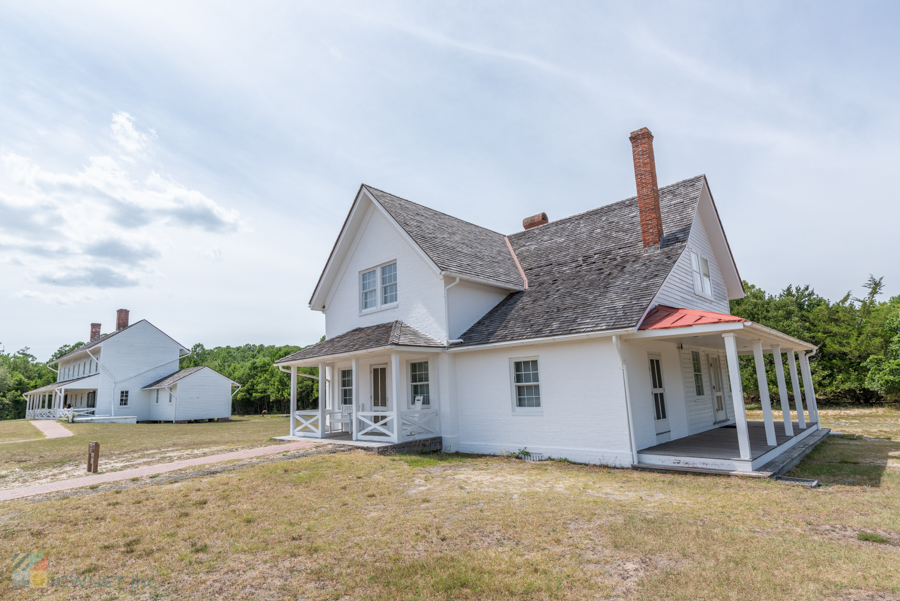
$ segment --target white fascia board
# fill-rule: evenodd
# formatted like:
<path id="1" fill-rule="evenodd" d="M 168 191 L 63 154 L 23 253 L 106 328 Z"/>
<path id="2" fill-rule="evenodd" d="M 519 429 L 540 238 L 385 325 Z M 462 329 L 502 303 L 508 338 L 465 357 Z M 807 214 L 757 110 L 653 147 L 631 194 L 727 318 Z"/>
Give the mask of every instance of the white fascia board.
<path id="1" fill-rule="evenodd" d="M 321 274 L 308 304 L 310 309 L 323 312 L 325 308 L 324 298 L 333 283 L 334 278 L 332 272 L 337 267 L 343 262 L 343 258 L 346 253 L 346 247 L 351 237 L 351 231 L 357 223 L 362 199 L 366 198 L 370 199 L 372 195 L 364 194 L 365 189 L 362 185 L 355 199 L 347 216 L 336 241 Z"/>
<path id="2" fill-rule="evenodd" d="M 744 328 L 748 322 L 732 322 L 734 323 L 711 324 L 652 330 L 641 330 L 628 337 L 629 339 L 634 338 L 660 338 L 692 336 L 731 331 L 738 331 Z"/>
<path id="3" fill-rule="evenodd" d="M 458 278 L 462 280 L 511 291 L 521 291 L 525 289 L 521 286 L 515 286 L 508 284 L 501 283 L 496 281 L 465 275 L 464 275 L 449 271 L 442 271 L 439 273 L 443 276 L 451 278 Z"/>
<path id="4" fill-rule="evenodd" d="M 379 353 L 399 351 L 401 352 L 432 353 L 442 352 L 446 350 L 444 347 L 425 347 L 398 345 L 390 345 L 375 348 L 323 356 L 287 362 L 277 362 L 273 365 L 280 366 L 314 367 L 321 363 L 326 363 L 356 357 L 360 357 Z"/>
<path id="5" fill-rule="evenodd" d="M 362 192 L 374 205 L 407 243 L 412 248 L 413 248 L 437 275 L 441 275 L 441 271 L 438 266 L 424 250 L 416 243 L 406 231 L 363 185 Z"/>
<path id="6" fill-rule="evenodd" d="M 478 345 L 450 348 L 446 350 L 451 353 L 464 352 L 470 352 L 500 348 L 520 346 L 528 346 L 552 343 L 559 343 L 586 339 L 611 337 L 614 335 L 626 336 L 635 333 L 633 328 L 610 330 L 577 334 L 554 336 L 538 338 L 534 338 Z"/>
<path id="7" fill-rule="evenodd" d="M 743 298 L 745 294 L 741 277 L 739 273 L 714 201 L 705 176 L 697 210 L 705 228 L 711 245 L 716 256 L 719 267 L 724 279 L 729 300 Z"/>
<path id="8" fill-rule="evenodd" d="M 761 339 L 766 340 L 772 347 L 779 346 L 784 350 L 789 349 L 797 351 L 804 350 L 815 350 L 817 346 L 788 335 L 774 329 L 762 325 L 755 322 L 750 322 L 747 327 L 748 330 L 759 334 Z"/>

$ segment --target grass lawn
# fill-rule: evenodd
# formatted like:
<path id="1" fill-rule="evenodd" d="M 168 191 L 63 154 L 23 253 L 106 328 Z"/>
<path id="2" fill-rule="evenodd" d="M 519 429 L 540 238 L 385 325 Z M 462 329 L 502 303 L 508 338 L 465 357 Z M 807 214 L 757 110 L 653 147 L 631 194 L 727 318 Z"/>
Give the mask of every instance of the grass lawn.
<path id="1" fill-rule="evenodd" d="M 43 433 L 27 420 L 0 420 L 0 443 L 11 441 L 18 441 L 39 439 L 44 437 Z"/>
<path id="2" fill-rule="evenodd" d="M 649 473 L 555 462 L 525 462 L 507 458 L 446 455 L 383 457 L 361 451 L 280 460 L 163 484 L 136 484 L 120 490 L 99 490 L 48 500 L 22 500 L 0 504 L 0 556 L 21 552 L 49 552 L 51 573 L 82 578 L 122 577 L 120 589 L 56 587 L 40 592 L 40 598 L 176 599 L 363 599 L 386 600 L 443 599 L 896 599 L 900 596 L 900 438 L 896 429 L 882 428 L 883 410 L 855 410 L 853 437 L 830 437 L 794 475 L 815 475 L 827 485 L 816 490 L 767 480 Z M 0 579 L 0 598 L 14 597 L 9 576 Z M 820 410 L 824 422 L 848 419 L 840 411 Z M 153 586 L 131 585 L 132 578 L 153 579 Z M 887 438 L 873 438 L 870 430 L 893 433 Z"/>
<path id="3" fill-rule="evenodd" d="M 271 443 L 271 437 L 286 434 L 289 428 L 287 417 L 235 417 L 231 422 L 208 422 L 185 424 L 101 424 L 81 423 L 63 424 L 75 434 L 71 437 L 7 444 L 3 444 L 0 453 L 0 488 L 30 484 L 84 474 L 88 441 L 98 441 L 101 446 L 101 470 L 110 471 L 147 463 L 155 463 L 242 447 Z M 16 420 L 9 422 L 0 421 L 0 429 L 10 422 L 29 428 L 39 435 L 39 431 L 25 420 Z"/>

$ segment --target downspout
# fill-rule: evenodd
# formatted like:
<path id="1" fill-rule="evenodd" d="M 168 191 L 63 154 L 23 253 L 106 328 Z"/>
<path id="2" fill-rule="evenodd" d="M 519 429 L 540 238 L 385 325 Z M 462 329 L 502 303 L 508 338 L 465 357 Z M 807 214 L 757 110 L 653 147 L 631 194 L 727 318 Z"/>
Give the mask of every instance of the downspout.
<path id="1" fill-rule="evenodd" d="M 451 340 L 450 341 L 449 318 L 449 303 L 448 290 L 459 283 L 460 279 L 458 276 L 455 281 L 451 284 L 444 287 L 444 298 L 445 320 L 445 331 L 446 337 L 445 342 L 446 346 L 450 346 Z"/>
<path id="2" fill-rule="evenodd" d="M 620 359 L 622 369 L 628 424 L 630 442 L 633 465 L 638 463 L 637 453 L 630 398 L 630 389 L 628 381 L 628 374 L 627 365 L 621 349 L 620 339 L 617 335 L 613 335 L 612 340 L 614 346 Z"/>

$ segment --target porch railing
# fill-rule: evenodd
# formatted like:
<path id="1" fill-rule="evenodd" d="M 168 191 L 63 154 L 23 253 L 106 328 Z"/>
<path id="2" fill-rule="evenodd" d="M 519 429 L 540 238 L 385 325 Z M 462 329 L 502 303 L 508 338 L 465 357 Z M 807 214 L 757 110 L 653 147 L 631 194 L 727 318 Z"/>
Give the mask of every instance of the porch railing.
<path id="1" fill-rule="evenodd" d="M 294 432 L 292 432 L 292 436 L 321 437 L 323 426 L 321 422 L 320 415 L 318 410 L 301 410 L 294 413 L 296 421 Z"/>
<path id="2" fill-rule="evenodd" d="M 42 409 L 34 409 L 26 411 L 26 419 L 57 419 L 59 409 L 53 409 L 46 408 Z"/>
<path id="3" fill-rule="evenodd" d="M 87 416 L 91 416 L 95 415 L 96 408 L 69 408 L 67 409 L 62 409 L 58 410 L 58 418 L 65 418 L 71 422 L 76 417 Z"/>
<path id="4" fill-rule="evenodd" d="M 411 410 L 403 411 L 398 414 L 393 412 L 357 411 L 355 414 L 356 438 L 360 440 L 391 442 L 400 442 L 440 436 L 439 417 L 439 412 L 436 408 L 427 410 Z"/>
<path id="5" fill-rule="evenodd" d="M 431 409 L 429 410 L 413 410 L 401 412 L 401 440 L 413 440 L 438 436 L 440 435 L 439 422 L 438 418 L 439 414 L 438 409 Z"/>
<path id="6" fill-rule="evenodd" d="M 356 439 L 363 440 L 389 442 L 398 442 L 396 434 L 396 414 L 391 412 L 367 411 L 357 411 L 354 413 L 356 424 Z"/>

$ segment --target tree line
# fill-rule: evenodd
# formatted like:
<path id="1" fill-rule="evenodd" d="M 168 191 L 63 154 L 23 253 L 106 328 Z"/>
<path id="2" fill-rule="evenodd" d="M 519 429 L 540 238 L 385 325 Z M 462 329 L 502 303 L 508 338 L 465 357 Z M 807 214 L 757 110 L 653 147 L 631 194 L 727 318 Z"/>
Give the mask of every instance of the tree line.
<path id="1" fill-rule="evenodd" d="M 730 302 L 732 313 L 817 345 L 820 349 L 810 361 L 815 390 L 820 404 L 870 404 L 896 401 L 900 396 L 900 295 L 882 301 L 884 279 L 871 276 L 864 286 L 866 294 L 858 299 L 849 293 L 834 303 L 820 296 L 809 286 L 789 286 L 776 295 L 745 282 L 745 298 Z M 207 348 L 197 343 L 180 363 L 181 368 L 208 366 L 242 385 L 232 400 L 232 414 L 286 413 L 289 409 L 290 376 L 273 364 L 276 360 L 304 348 L 299 346 L 246 345 Z M 80 342 L 60 347 L 46 362 L 39 362 L 27 347 L 14 353 L 0 352 L 0 420 L 25 417 L 24 392 L 55 382 L 56 374 L 45 364 L 85 344 Z M 742 385 L 748 401 L 759 400 L 753 357 L 741 357 Z M 317 381 L 301 376 L 298 380 L 298 408 L 315 408 L 318 394 Z M 777 399 L 777 386 L 772 355 L 766 355 L 770 394 Z M 300 368 L 300 373 L 317 376 L 317 368 Z"/>

